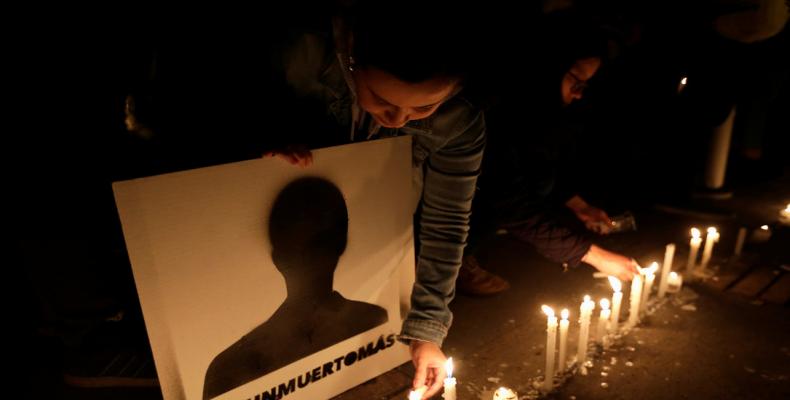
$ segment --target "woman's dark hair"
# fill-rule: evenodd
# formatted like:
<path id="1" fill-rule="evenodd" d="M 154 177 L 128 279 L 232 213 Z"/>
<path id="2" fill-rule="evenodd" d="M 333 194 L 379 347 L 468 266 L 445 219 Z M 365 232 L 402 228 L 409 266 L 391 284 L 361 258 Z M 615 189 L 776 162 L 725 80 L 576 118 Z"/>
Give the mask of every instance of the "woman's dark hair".
<path id="1" fill-rule="evenodd" d="M 454 78 L 464 78 L 471 70 L 471 62 L 478 46 L 477 36 L 472 31 L 475 25 L 461 3 L 452 3 L 448 1 L 382 0 L 365 0 L 356 2 L 349 10 L 347 17 L 353 36 L 353 46 L 351 52 L 357 66 L 362 68 L 371 67 L 381 69 L 406 82 L 416 83 L 439 77 Z"/>

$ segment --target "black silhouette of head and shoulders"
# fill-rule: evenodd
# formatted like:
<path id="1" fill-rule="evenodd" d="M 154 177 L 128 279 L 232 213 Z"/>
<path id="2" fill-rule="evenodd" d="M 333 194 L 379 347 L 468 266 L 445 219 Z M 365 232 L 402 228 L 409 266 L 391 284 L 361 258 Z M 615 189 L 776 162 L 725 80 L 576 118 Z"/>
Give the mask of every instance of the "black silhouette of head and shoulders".
<path id="1" fill-rule="evenodd" d="M 248 333 L 214 358 L 207 371 L 204 384 L 203 399 L 210 399 L 251 381 L 325 348 L 385 323 L 389 319 L 386 310 L 376 305 L 346 299 L 333 289 L 333 277 L 340 257 L 346 248 L 348 232 L 348 212 L 342 193 L 333 183 L 318 177 L 304 177 L 289 183 L 279 194 L 272 207 L 268 225 L 272 260 L 285 279 L 288 297 L 269 319 Z"/>

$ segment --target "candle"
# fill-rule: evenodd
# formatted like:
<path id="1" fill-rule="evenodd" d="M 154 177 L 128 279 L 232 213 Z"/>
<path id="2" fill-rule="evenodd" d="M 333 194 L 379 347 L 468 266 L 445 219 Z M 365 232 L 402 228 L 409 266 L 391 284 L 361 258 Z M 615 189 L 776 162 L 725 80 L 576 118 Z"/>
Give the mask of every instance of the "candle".
<path id="1" fill-rule="evenodd" d="M 621 291 L 622 287 L 620 280 L 610 275 L 608 278 L 612 287 L 614 291 L 612 298 L 612 311 L 609 329 L 611 333 L 616 333 L 618 330 L 618 326 L 621 306 L 623 295 Z"/>
<path id="2" fill-rule="evenodd" d="M 599 301 L 601 309 L 599 317 L 596 335 L 597 339 L 605 346 L 606 345 L 605 340 L 606 330 L 608 326 L 608 322 L 610 318 L 611 312 L 610 308 L 610 303 L 608 299 L 604 298 Z"/>
<path id="3" fill-rule="evenodd" d="M 650 296 L 653 283 L 655 279 L 655 273 L 659 268 L 657 263 L 653 261 L 650 266 L 642 271 L 645 277 L 644 287 L 642 293 L 642 298 L 640 304 L 640 310 L 644 311 Z"/>
<path id="4" fill-rule="evenodd" d="M 424 394 L 427 390 L 427 386 L 423 386 L 421 387 L 416 389 L 409 392 L 408 396 L 408 400 L 422 400 L 422 398 Z"/>
<path id="5" fill-rule="evenodd" d="M 579 367 L 583 366 L 586 360 L 587 354 L 587 346 L 589 335 L 589 328 L 592 311 L 595 303 L 591 300 L 590 296 L 586 295 L 580 307 L 580 318 L 579 322 L 580 326 L 577 355 L 577 359 L 579 363 Z"/>
<path id="6" fill-rule="evenodd" d="M 453 364 L 452 357 L 447 359 L 445 365 L 445 369 L 447 377 L 444 380 L 444 391 L 442 397 L 446 400 L 456 400 L 456 379 L 452 376 L 454 368 Z"/>
<path id="7" fill-rule="evenodd" d="M 561 310 L 560 333 L 559 356 L 558 361 L 559 367 L 559 371 L 564 371 L 566 364 L 567 335 L 568 333 L 569 323 L 568 319 L 569 315 L 569 311 L 566 309 Z"/>
<path id="8" fill-rule="evenodd" d="M 501 387 L 494 393 L 493 400 L 518 400 L 518 396 L 517 393 L 510 389 L 505 387 Z"/>
<path id="9" fill-rule="evenodd" d="M 755 229 L 752 233 L 752 241 L 757 242 L 765 242 L 769 240 L 771 236 L 771 231 L 768 225 L 762 225 L 759 229 Z"/>
<path id="10" fill-rule="evenodd" d="M 678 93 L 682 92 L 685 87 L 687 84 L 687 77 L 685 76 L 683 76 L 678 85 Z"/>
<path id="11" fill-rule="evenodd" d="M 720 236 L 715 227 L 709 227 L 707 230 L 707 234 L 702 256 L 701 267 L 704 270 L 707 266 L 711 258 L 713 249 L 714 243 L 718 241 Z"/>
<path id="12" fill-rule="evenodd" d="M 658 297 L 664 297 L 666 292 L 668 275 L 672 268 L 675 250 L 675 243 L 671 243 L 666 245 L 664 260 L 661 270 L 661 280 L 659 285 Z"/>
<path id="13" fill-rule="evenodd" d="M 671 272 L 668 279 L 668 285 L 667 292 L 672 293 L 679 292 L 682 286 L 682 276 L 675 272 Z"/>
<path id="14" fill-rule="evenodd" d="M 637 274 L 632 281 L 629 299 L 629 311 L 628 326 L 634 326 L 638 324 L 639 318 L 640 302 L 642 293 L 643 283 L 643 279 L 641 274 Z"/>
<path id="15" fill-rule="evenodd" d="M 691 273 L 694 269 L 700 245 L 702 240 L 700 236 L 701 234 L 698 228 L 691 228 L 691 233 L 692 237 L 690 241 L 690 249 L 688 258 L 686 266 L 686 271 Z"/>
<path id="16" fill-rule="evenodd" d="M 558 324 L 553 309 L 543 304 L 542 309 L 547 316 L 547 334 L 546 357 L 546 363 L 544 384 L 543 387 L 546 392 L 550 392 L 553 387 L 554 364 L 555 358 L 556 333 Z"/>
<path id="17" fill-rule="evenodd" d="M 743 247 L 745 242 L 747 231 L 746 227 L 741 227 L 738 232 L 734 251 L 734 255 L 738 256 L 741 255 Z"/>

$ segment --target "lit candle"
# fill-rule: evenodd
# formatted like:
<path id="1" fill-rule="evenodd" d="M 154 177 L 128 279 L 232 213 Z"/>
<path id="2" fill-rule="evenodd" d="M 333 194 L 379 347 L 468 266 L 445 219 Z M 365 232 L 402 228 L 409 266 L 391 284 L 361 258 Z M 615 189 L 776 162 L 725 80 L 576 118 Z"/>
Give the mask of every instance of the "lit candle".
<path id="1" fill-rule="evenodd" d="M 632 281 L 629 299 L 629 304 L 630 308 L 629 311 L 628 326 L 636 326 L 639 320 L 639 316 L 640 304 L 643 286 L 643 279 L 641 274 L 637 274 Z"/>
<path id="2" fill-rule="evenodd" d="M 691 228 L 691 233 L 692 237 L 690 241 L 690 249 L 686 267 L 686 272 L 692 272 L 695 267 L 696 260 L 702 240 L 700 231 L 696 228 Z"/>
<path id="3" fill-rule="evenodd" d="M 587 356 L 587 346 L 589 335 L 589 328 L 592 311 L 595 303 L 591 300 L 590 296 L 586 295 L 580 307 L 580 318 L 579 322 L 580 326 L 577 355 L 577 359 L 581 368 L 584 364 Z"/>
<path id="4" fill-rule="evenodd" d="M 664 262 L 661 268 L 661 280 L 659 284 L 658 297 L 664 297 L 666 292 L 668 275 L 672 268 L 675 250 L 675 244 L 671 243 L 666 245 L 664 260 Z"/>
<path id="5" fill-rule="evenodd" d="M 734 251 L 734 255 L 738 256 L 741 255 L 745 241 L 747 232 L 747 230 L 745 227 L 741 227 L 738 232 Z"/>
<path id="6" fill-rule="evenodd" d="M 720 236 L 715 227 L 709 227 L 707 230 L 707 234 L 702 256 L 701 267 L 704 270 L 707 266 L 712 256 L 712 254 L 714 243 L 718 241 Z"/>
<path id="7" fill-rule="evenodd" d="M 679 292 L 682 286 L 682 276 L 675 272 L 671 272 L 668 279 L 668 285 L 667 292 L 672 293 Z"/>
<path id="8" fill-rule="evenodd" d="M 427 390 L 427 386 L 423 386 L 421 387 L 416 389 L 409 392 L 408 399 L 409 400 L 422 400 L 422 398 L 424 394 Z"/>
<path id="9" fill-rule="evenodd" d="M 608 299 L 604 298 L 599 301 L 601 309 L 599 317 L 596 335 L 597 339 L 605 346 L 606 331 L 610 317 L 611 313 L 610 307 L 610 303 Z"/>
<path id="10" fill-rule="evenodd" d="M 555 358 L 555 351 L 558 322 L 553 310 L 549 307 L 543 304 L 542 309 L 547 316 L 547 334 L 546 357 L 546 363 L 544 384 L 543 387 L 546 392 L 550 392 L 553 387 L 554 364 Z"/>
<path id="11" fill-rule="evenodd" d="M 567 337 L 569 325 L 568 316 L 569 318 L 569 312 L 566 308 L 561 311 L 561 318 L 559 327 L 560 329 L 559 357 L 558 359 L 559 371 L 564 371 L 566 365 L 566 361 Z"/>
<path id="12" fill-rule="evenodd" d="M 790 224 L 790 203 L 788 203 L 785 209 L 781 211 L 780 216 L 780 221 L 785 224 Z"/>
<path id="13" fill-rule="evenodd" d="M 444 391 L 442 397 L 446 400 L 456 400 L 456 379 L 452 376 L 454 368 L 453 364 L 452 357 L 447 359 L 445 365 L 445 369 L 447 377 L 444 380 Z"/>
<path id="14" fill-rule="evenodd" d="M 762 225 L 759 229 L 755 229 L 752 233 L 752 240 L 755 242 L 764 242 L 769 240 L 771 236 L 771 231 L 768 225 Z"/>
<path id="15" fill-rule="evenodd" d="M 685 76 L 683 76 L 678 85 L 678 93 L 682 92 L 685 87 L 687 84 L 687 77 Z"/>
<path id="16" fill-rule="evenodd" d="M 655 279 L 655 273 L 659 268 L 657 263 L 653 261 L 650 266 L 642 271 L 645 277 L 644 287 L 642 293 L 642 298 L 640 308 L 643 312 L 645 309 L 650 296 L 653 283 Z"/>
<path id="17" fill-rule="evenodd" d="M 494 393 L 493 400 L 518 400 L 518 396 L 517 393 L 510 389 L 505 387 L 501 387 Z"/>
<path id="18" fill-rule="evenodd" d="M 609 329 L 611 333 L 617 333 L 621 306 L 623 296 L 622 289 L 622 284 L 619 279 L 618 279 L 610 275 L 608 278 L 612 287 L 614 291 L 612 298 L 612 311 Z"/>

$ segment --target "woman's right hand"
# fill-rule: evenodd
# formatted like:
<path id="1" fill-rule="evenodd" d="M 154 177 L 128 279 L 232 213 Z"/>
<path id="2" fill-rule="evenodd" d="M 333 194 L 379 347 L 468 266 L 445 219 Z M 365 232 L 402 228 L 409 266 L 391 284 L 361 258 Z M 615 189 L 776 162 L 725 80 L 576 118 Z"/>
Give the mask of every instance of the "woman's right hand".
<path id="1" fill-rule="evenodd" d="M 313 158 L 311 151 L 305 145 L 289 145 L 283 148 L 270 151 L 263 154 L 263 157 L 278 157 L 288 162 L 293 165 L 304 167 L 312 166 Z"/>
<path id="2" fill-rule="evenodd" d="M 582 261 L 592 266 L 604 274 L 614 276 L 623 281 L 629 281 L 633 279 L 634 275 L 638 273 L 637 267 L 637 263 L 634 259 L 626 257 L 620 254 L 608 251 L 593 244 L 582 259 Z"/>

